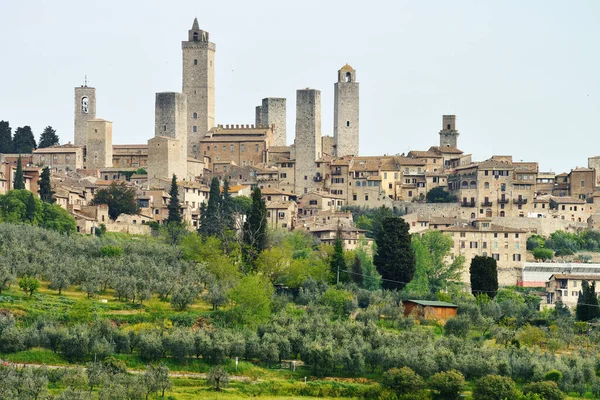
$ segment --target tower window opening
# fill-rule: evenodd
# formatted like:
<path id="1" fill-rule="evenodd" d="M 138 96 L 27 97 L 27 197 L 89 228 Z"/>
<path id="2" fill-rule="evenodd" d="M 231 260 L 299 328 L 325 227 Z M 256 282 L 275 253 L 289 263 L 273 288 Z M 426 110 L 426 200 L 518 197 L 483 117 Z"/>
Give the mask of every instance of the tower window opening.
<path id="1" fill-rule="evenodd" d="M 193 132 L 196 133 L 197 131 L 197 126 L 193 126 Z"/>
<path id="2" fill-rule="evenodd" d="M 198 118 L 198 115 L 195 111 L 193 114 L 193 118 L 196 119 Z"/>
<path id="3" fill-rule="evenodd" d="M 193 41 L 198 41 L 199 37 L 197 32 L 194 32 L 193 37 Z"/>
<path id="4" fill-rule="evenodd" d="M 348 82 L 352 82 L 352 77 L 350 72 L 347 72 L 345 78 L 347 83 Z"/>
<path id="5" fill-rule="evenodd" d="M 449 123 L 447 126 L 448 131 L 449 130 L 451 129 L 451 125 Z"/>
<path id="6" fill-rule="evenodd" d="M 193 63 L 194 65 L 198 65 L 198 60 L 196 59 L 194 59 Z"/>
<path id="7" fill-rule="evenodd" d="M 346 124 L 347 127 L 351 126 L 350 125 L 350 121 L 347 121 Z"/>
<path id="8" fill-rule="evenodd" d="M 165 125 L 164 124 L 163 130 L 166 131 L 167 130 L 167 126 Z"/>

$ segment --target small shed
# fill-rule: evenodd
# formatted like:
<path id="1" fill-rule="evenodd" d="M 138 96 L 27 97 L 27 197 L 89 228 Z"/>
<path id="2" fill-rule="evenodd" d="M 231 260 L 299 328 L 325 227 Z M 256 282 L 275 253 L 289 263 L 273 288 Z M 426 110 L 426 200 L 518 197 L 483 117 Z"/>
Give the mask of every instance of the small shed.
<path id="1" fill-rule="evenodd" d="M 404 315 L 407 316 L 412 315 L 418 318 L 422 318 L 430 320 L 437 320 L 444 321 L 457 315 L 458 306 L 451 303 L 440 301 L 416 300 L 403 300 L 404 310 Z"/>

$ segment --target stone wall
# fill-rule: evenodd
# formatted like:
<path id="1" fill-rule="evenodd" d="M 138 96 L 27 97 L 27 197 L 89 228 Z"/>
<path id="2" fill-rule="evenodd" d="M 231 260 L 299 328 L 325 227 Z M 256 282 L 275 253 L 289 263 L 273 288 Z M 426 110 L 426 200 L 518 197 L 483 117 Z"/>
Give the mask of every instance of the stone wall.
<path id="1" fill-rule="evenodd" d="M 295 168 L 296 188 L 295 193 L 300 194 L 306 193 L 316 187 L 314 179 L 316 175 L 317 170 L 315 161 L 321 156 L 321 94 L 319 90 L 312 89 L 308 89 L 297 90 L 296 109 L 296 121 L 295 154 L 296 161 Z"/>
<path id="2" fill-rule="evenodd" d="M 558 230 L 572 232 L 588 228 L 586 222 L 576 222 L 551 218 L 532 218 L 510 217 L 495 217 L 491 219 L 493 224 L 499 225 L 507 227 L 525 229 L 533 233 L 536 233 L 543 236 L 547 236 Z"/>
<path id="3" fill-rule="evenodd" d="M 405 214 L 410 214 L 415 213 L 426 218 L 435 217 L 458 217 L 463 218 L 462 207 L 457 203 L 427 203 L 405 202 L 398 202 L 395 204 L 398 209 L 403 210 Z"/>

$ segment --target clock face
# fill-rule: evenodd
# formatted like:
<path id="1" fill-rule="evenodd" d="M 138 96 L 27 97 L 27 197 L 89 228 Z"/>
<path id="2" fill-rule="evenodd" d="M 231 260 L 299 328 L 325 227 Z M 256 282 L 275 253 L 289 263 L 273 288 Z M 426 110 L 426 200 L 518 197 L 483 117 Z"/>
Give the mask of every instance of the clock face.
<path id="1" fill-rule="evenodd" d="M 89 101 L 88 97 L 82 97 L 81 102 L 81 112 L 85 114 L 87 114 L 89 111 Z"/>

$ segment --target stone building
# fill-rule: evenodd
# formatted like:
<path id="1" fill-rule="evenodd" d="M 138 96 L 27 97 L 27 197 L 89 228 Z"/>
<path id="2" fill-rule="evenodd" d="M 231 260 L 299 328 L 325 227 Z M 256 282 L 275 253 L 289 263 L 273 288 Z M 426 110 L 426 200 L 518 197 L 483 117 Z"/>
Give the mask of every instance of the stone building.
<path id="1" fill-rule="evenodd" d="M 91 119 L 87 121 L 86 152 L 84 165 L 88 169 L 100 169 L 110 167 L 112 167 L 113 158 L 112 135 L 112 122 L 101 119 Z"/>
<path id="2" fill-rule="evenodd" d="M 44 166 L 48 166 L 52 173 L 58 173 L 62 174 L 83 168 L 83 148 L 69 143 L 69 144 L 38 149 L 33 151 L 32 157 L 34 165 Z"/>
<path id="3" fill-rule="evenodd" d="M 148 179 L 169 178 L 174 175 L 183 180 L 187 180 L 187 147 L 188 143 L 186 118 L 187 114 L 187 104 L 185 95 L 173 92 L 156 93 L 155 112 L 155 137 L 148 141 Z"/>
<path id="4" fill-rule="evenodd" d="M 592 168 L 584 168 L 580 167 L 571 170 L 569 174 L 570 189 L 569 194 L 571 196 L 583 200 L 590 198 L 595 191 L 596 185 L 596 170 Z"/>
<path id="5" fill-rule="evenodd" d="M 209 41 L 209 33 L 200 29 L 196 17 L 192 27 L 188 32 L 188 41 L 182 41 L 183 71 L 182 93 L 187 97 L 187 146 L 188 154 L 192 157 L 200 151 L 198 147 L 200 139 L 215 125 L 215 65 L 214 67 L 216 45 Z"/>
<path id="6" fill-rule="evenodd" d="M 338 79 L 334 86 L 334 154 L 339 157 L 349 155 L 358 156 L 359 146 L 359 84 L 356 80 L 356 72 L 350 65 L 346 64 L 338 71 Z"/>
<path id="7" fill-rule="evenodd" d="M 317 170 L 315 161 L 319 159 L 322 153 L 321 144 L 321 94 L 319 90 L 311 89 L 305 89 L 297 90 L 296 107 L 295 168 L 295 181 L 296 187 L 294 192 L 298 194 L 307 193 L 317 187 L 315 179 L 316 179 Z"/>
<path id="8" fill-rule="evenodd" d="M 286 99 L 284 98 L 263 98 L 261 106 L 256 106 L 255 125 L 258 127 L 262 126 L 271 127 L 273 131 L 273 137 L 272 146 L 286 146 Z"/>
<path id="9" fill-rule="evenodd" d="M 230 162 L 238 166 L 257 166 L 265 162 L 267 149 L 271 146 L 273 132 L 270 127 L 257 127 L 253 125 L 219 125 L 209 130 L 209 131 L 200 141 L 199 151 L 202 156 L 209 157 L 212 165 L 221 162 Z"/>
<path id="10" fill-rule="evenodd" d="M 74 104 L 74 145 L 82 147 L 87 144 L 86 138 L 88 130 L 87 122 L 96 118 L 96 90 L 92 87 L 88 87 L 86 82 L 86 84 L 79 87 L 75 87 Z"/>
<path id="11" fill-rule="evenodd" d="M 115 168 L 145 168 L 148 164 L 148 144 L 126 144 L 124 145 L 113 145 L 113 161 L 112 166 Z"/>
<path id="12" fill-rule="evenodd" d="M 439 133 L 440 137 L 440 148 L 447 147 L 458 148 L 458 144 L 457 142 L 459 134 L 456 128 L 456 115 L 443 115 L 442 128 Z"/>
<path id="13" fill-rule="evenodd" d="M 266 203 L 267 215 L 267 220 L 268 226 L 272 229 L 280 229 L 291 230 L 295 229 L 298 212 L 298 206 L 296 202 L 287 200 L 289 201 L 270 201 Z"/>

